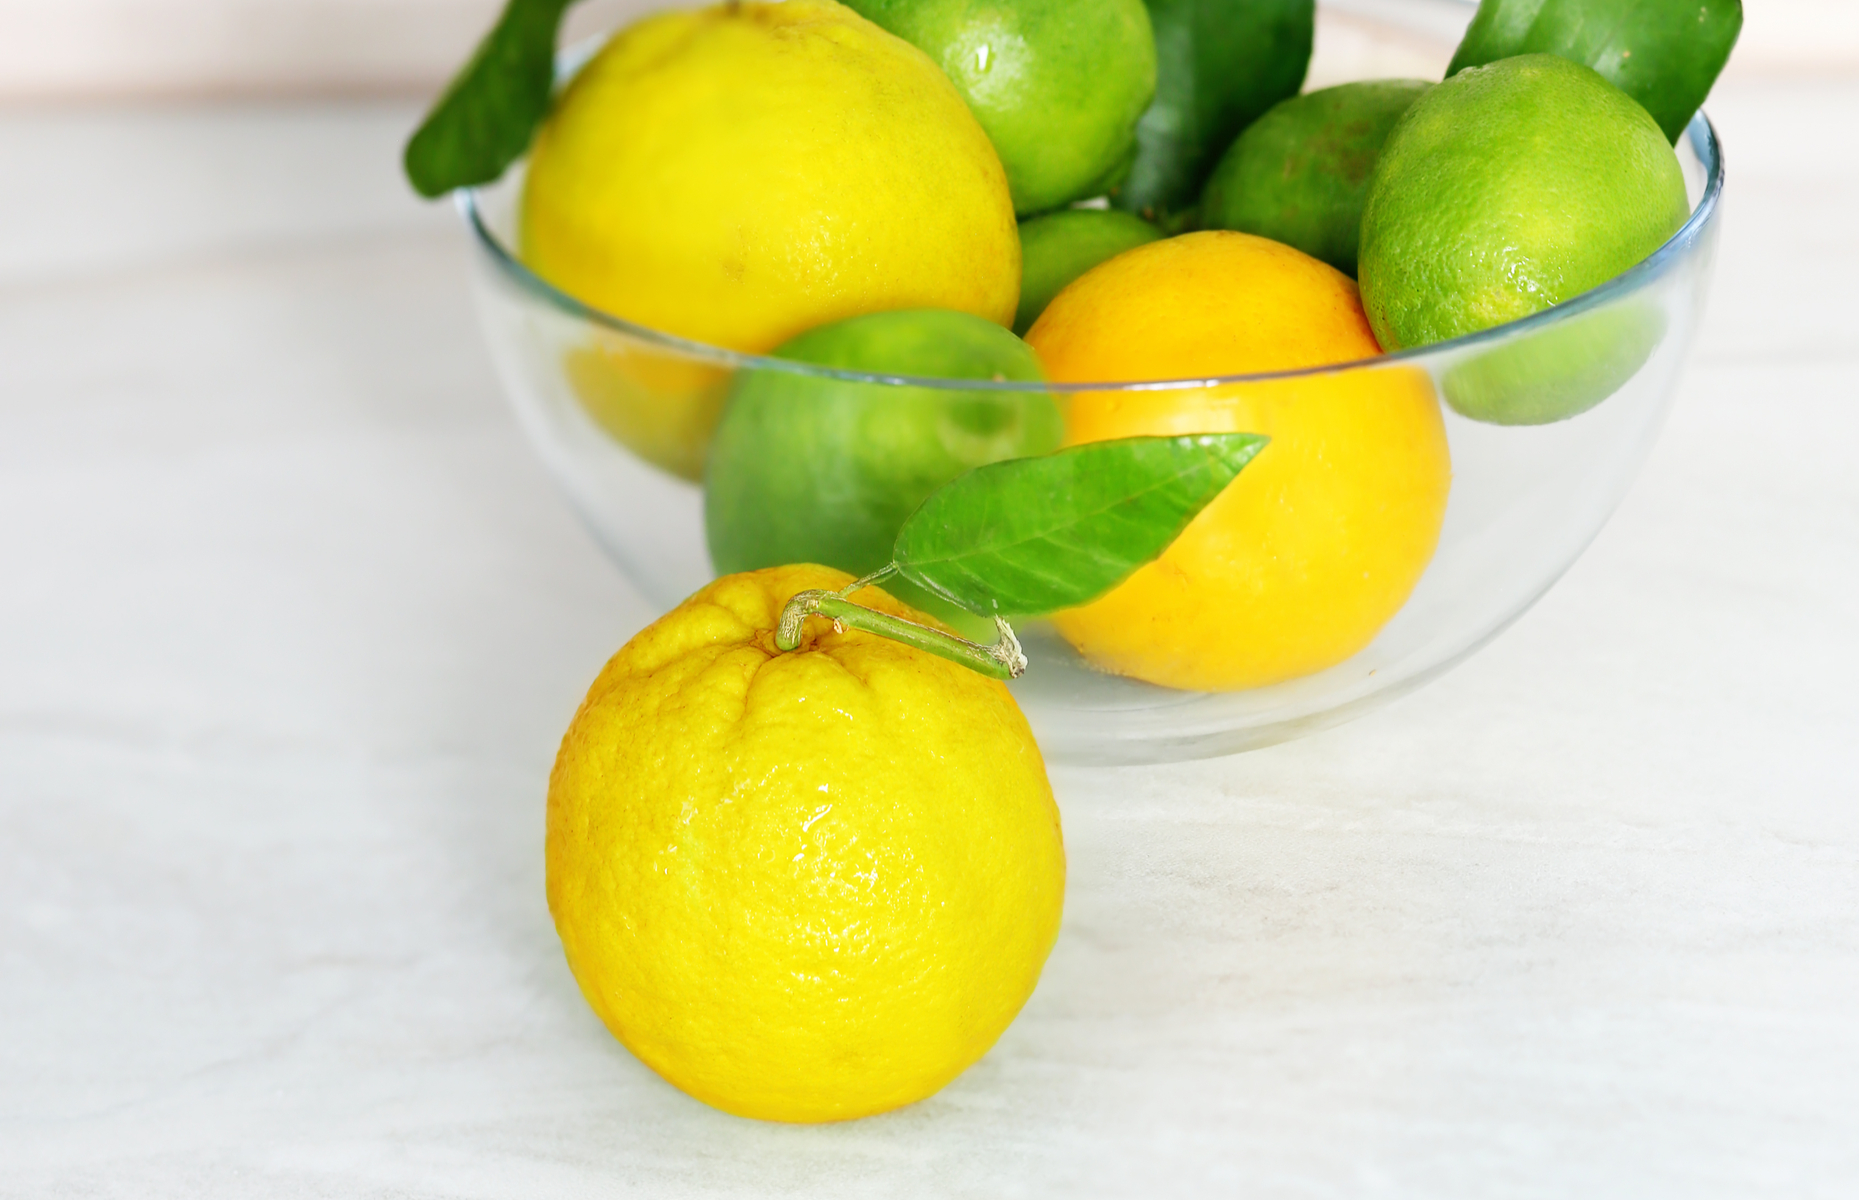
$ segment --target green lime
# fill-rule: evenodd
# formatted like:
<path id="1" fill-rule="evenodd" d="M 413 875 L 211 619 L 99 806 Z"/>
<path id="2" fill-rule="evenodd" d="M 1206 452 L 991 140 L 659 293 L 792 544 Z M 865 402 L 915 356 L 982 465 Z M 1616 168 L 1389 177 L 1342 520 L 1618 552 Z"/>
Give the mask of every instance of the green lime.
<path id="1" fill-rule="evenodd" d="M 1156 48 L 1143 0 L 847 0 L 852 9 L 926 52 L 948 75 L 995 146 L 1006 172 L 1017 215 L 1038 213 L 1102 193 L 1122 178 L 1135 152 L 1135 128 L 1156 88 Z"/>
<path id="2" fill-rule="evenodd" d="M 928 388 L 841 381 L 773 370 L 739 372 L 711 449 L 706 475 L 705 522 L 711 561 L 720 574 L 794 563 L 816 563 L 863 575 L 889 563 L 897 532 L 908 515 L 936 488 L 974 467 L 1000 460 L 1048 453 L 1060 444 L 1063 422 L 1054 398 L 1045 393 Z M 922 309 L 869 314 L 829 324 L 794 338 L 775 352 L 778 357 L 847 370 L 925 377 L 1035 381 L 1044 375 L 1032 349 L 1001 326 L 962 312 Z M 900 598 L 949 620 L 954 608 L 894 578 L 884 586 Z"/>
<path id="3" fill-rule="evenodd" d="M 1742 28 L 1742 0 L 1656 0 L 1632 4 L 1616 0 L 1482 0 L 1449 66 L 1448 75 L 1503 58 L 1543 51 L 1591 67 L 1647 109 L 1671 143 L 1675 143 L 1723 68 Z"/>
<path id="4" fill-rule="evenodd" d="M 1284 100 L 1243 131 L 1220 160 L 1203 193 L 1200 209 L 1202 227 L 1250 232 L 1290 245 L 1353 276 L 1356 271 L 1360 220 L 1367 181 L 1387 137 L 1399 117 L 1432 85 L 1420 80 L 1383 80 L 1344 84 Z"/>
<path id="5" fill-rule="evenodd" d="M 1689 213 L 1683 178 L 1669 144 L 1644 109 L 1590 69 L 1551 55 L 1534 53 L 1463 71 L 1420 97 L 1398 121 L 1371 176 L 1362 217 L 1359 268 L 1363 306 L 1377 338 L 1387 351 L 1427 344 L 1508 322 L 1560 303 L 1611 279 L 1648 256 L 1682 226 Z"/>
<path id="6" fill-rule="evenodd" d="M 1644 365 L 1666 331 L 1665 314 L 1657 303 L 1637 295 L 1617 304 L 1574 315 L 1475 354 L 1445 371 L 1442 388 L 1450 407 L 1473 420 L 1506 425 L 1544 424 L 1572 417 L 1591 408 L 1614 393 Z"/>
<path id="7" fill-rule="evenodd" d="M 1115 206 L 1156 221 L 1171 233 L 1192 222 L 1192 208 L 1218 158 L 1244 128 L 1280 100 L 1297 94 L 1306 74 L 1314 38 L 1314 0 L 1148 0 L 1157 53 L 1156 97 L 1137 125 L 1138 152 L 1126 181 L 1112 193 Z"/>
<path id="8" fill-rule="evenodd" d="M 1157 239 L 1162 235 L 1154 226 L 1132 215 L 1115 210 L 1072 209 L 1030 219 L 1020 224 L 1022 255 L 1022 279 L 1019 304 L 1014 327 L 1016 333 L 1024 334 L 1052 300 L 1066 285 L 1090 269 L 1124 251 Z"/>

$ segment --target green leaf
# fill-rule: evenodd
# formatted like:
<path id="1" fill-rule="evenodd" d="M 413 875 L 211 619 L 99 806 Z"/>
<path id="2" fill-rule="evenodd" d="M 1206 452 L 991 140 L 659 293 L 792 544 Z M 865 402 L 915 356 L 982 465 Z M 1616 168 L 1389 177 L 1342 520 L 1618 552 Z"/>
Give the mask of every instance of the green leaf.
<path id="1" fill-rule="evenodd" d="M 1161 554 L 1269 440 L 1247 433 L 1213 433 L 1171 437 L 1139 437 L 1091 443 L 1041 457 L 1012 460 L 975 468 L 935 492 L 907 519 L 895 543 L 894 564 L 905 578 L 973 613 L 1037 615 L 1083 604 L 1103 594 Z"/>
<path id="2" fill-rule="evenodd" d="M 548 113 L 553 79 L 555 43 L 562 14 L 573 0 L 508 0 L 502 15 L 408 142 L 403 159 L 406 175 L 417 192 L 431 199 L 454 189 L 493 181 L 526 151 L 534 131 Z"/>
<path id="3" fill-rule="evenodd" d="M 1192 209 L 1205 180 L 1240 131 L 1277 102 L 1299 93 L 1313 48 L 1314 0 L 1146 0 L 1157 47 L 1157 87 L 1151 106 L 1138 121 L 1136 156 L 1124 181 L 1111 192 L 1113 205 L 1160 223 L 1167 235 L 1192 222 Z"/>
<path id="4" fill-rule="evenodd" d="M 1481 0 L 1443 77 L 1450 78 L 1465 68 L 1484 64 L 1521 53 L 1517 47 L 1522 45 L 1546 0 Z"/>
<path id="5" fill-rule="evenodd" d="M 1462 69 L 1521 54 L 1548 52 L 1591 68 L 1644 106 L 1673 143 L 1705 99 L 1730 54 L 1743 23 L 1741 0 L 1483 0 L 1447 71 L 1448 78 Z"/>

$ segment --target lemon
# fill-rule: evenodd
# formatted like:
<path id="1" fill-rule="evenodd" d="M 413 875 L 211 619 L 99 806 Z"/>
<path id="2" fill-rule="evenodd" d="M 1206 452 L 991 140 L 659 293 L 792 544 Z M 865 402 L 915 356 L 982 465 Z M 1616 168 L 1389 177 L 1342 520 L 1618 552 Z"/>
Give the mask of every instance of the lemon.
<path id="1" fill-rule="evenodd" d="M 921 51 L 831 0 L 790 0 L 779 4 L 745 3 L 652 16 L 617 34 L 566 87 L 531 148 L 519 219 L 520 255 L 541 277 L 595 309 L 674 335 L 744 352 L 764 352 L 815 326 L 863 313 L 904 308 L 950 308 L 1011 325 L 1018 298 L 1020 259 L 1013 204 L 999 157 L 950 81 Z M 696 478 L 723 389 L 684 378 L 703 369 L 677 365 L 675 386 L 660 388 L 638 359 L 662 352 L 643 346 L 627 363 L 603 374 L 605 351 L 583 358 L 573 386 L 606 429 L 668 470 Z"/>
<path id="2" fill-rule="evenodd" d="M 882 1112 L 931 1095 L 986 1052 L 1030 996 L 1059 927 L 1065 873 L 1059 821 L 1042 761 L 1025 720 L 1003 685 L 940 658 L 814 617 L 797 652 L 776 653 L 772 636 L 781 607 L 798 590 L 845 587 L 851 577 L 823 567 L 790 566 L 721 578 L 630 640 L 599 675 L 565 736 L 550 782 L 546 852 L 548 901 L 572 971 L 590 1005 L 619 1040 L 665 1079 L 700 1100 L 737 1115 L 792 1122 L 831 1121 Z M 875 589 L 860 591 L 860 603 L 897 615 L 928 620 Z"/>
<path id="3" fill-rule="evenodd" d="M 728 370 L 692 358 L 670 354 L 620 332 L 596 328 L 583 344 L 569 347 L 561 357 L 562 374 L 584 411 L 604 430 L 645 461 L 685 480 L 701 480 L 732 377 Z"/>
<path id="4" fill-rule="evenodd" d="M 1361 650 L 1405 602 L 1435 552 L 1450 486 L 1449 454 L 1440 406 L 1425 372 L 1398 366 L 1209 388 L 1082 393 L 1070 397 L 1065 438 L 1072 444 L 1131 436 L 1243 431 L 1272 438 L 1244 472 L 1195 518 L 1161 557 L 1094 602 L 1056 615 L 1054 624 L 1087 660 L 1108 671 L 1179 689 L 1234 690 L 1271 684 L 1331 667 Z M 1160 241 L 1125 252 L 1083 275 L 1054 300 L 1027 335 L 1054 381 L 1189 379 L 1286 370 L 1375 358 L 1379 353 L 1349 277 L 1299 251 L 1251 234 L 1209 230 Z"/>

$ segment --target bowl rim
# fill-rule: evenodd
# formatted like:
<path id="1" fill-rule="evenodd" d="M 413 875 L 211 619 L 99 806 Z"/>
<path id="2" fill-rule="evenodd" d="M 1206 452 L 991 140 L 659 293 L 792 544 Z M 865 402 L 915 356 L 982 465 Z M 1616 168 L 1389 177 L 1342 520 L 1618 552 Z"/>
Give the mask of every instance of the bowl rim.
<path id="1" fill-rule="evenodd" d="M 1692 248 L 1716 217 L 1725 178 L 1722 144 L 1703 107 L 1690 120 L 1683 134 L 1707 173 L 1701 197 L 1685 223 L 1654 252 L 1619 275 L 1550 308 L 1486 329 L 1442 341 L 1367 358 L 1289 370 L 1204 377 L 1084 382 L 961 379 L 851 370 L 737 351 L 674 335 L 621 318 L 575 298 L 537 275 L 488 227 L 479 194 L 491 184 L 455 190 L 455 206 L 471 231 L 474 242 L 498 274 L 521 291 L 572 318 L 597 325 L 681 357 L 732 370 L 767 370 L 844 382 L 978 392 L 1072 394 L 1088 392 L 1186 390 L 1396 368 L 1432 358 L 1458 357 L 1460 353 L 1530 334 L 1622 298 L 1651 284 Z"/>

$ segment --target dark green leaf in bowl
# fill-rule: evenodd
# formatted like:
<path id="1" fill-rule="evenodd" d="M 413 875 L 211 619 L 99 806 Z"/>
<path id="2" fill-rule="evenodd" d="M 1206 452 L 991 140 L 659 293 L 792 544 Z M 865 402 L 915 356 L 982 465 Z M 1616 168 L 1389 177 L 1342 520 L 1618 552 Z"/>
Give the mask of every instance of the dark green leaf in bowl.
<path id="1" fill-rule="evenodd" d="M 561 17 L 573 0 L 509 0 L 498 21 L 447 88 L 406 147 L 402 164 L 414 190 L 431 199 L 457 188 L 491 182 L 526 152 L 535 129 L 548 113 L 553 79 L 555 45 Z"/>
<path id="2" fill-rule="evenodd" d="M 1178 232 L 1217 161 L 1241 130 L 1280 100 L 1299 93 L 1314 44 L 1314 0 L 1147 0 L 1157 48 L 1156 96 L 1137 126 L 1137 155 L 1125 180 L 1111 195 L 1115 206 L 1162 223 L 1165 233 Z"/>
<path id="3" fill-rule="evenodd" d="M 1013 460 L 979 467 L 939 489 L 905 521 L 894 548 L 894 564 L 903 577 L 975 614 L 1039 615 L 1087 603 L 1105 593 L 1159 555 L 1267 443 L 1267 437 L 1243 433 L 1212 433 L 1170 437 L 1137 437 L 1085 444 L 1042 457 Z"/>
<path id="4" fill-rule="evenodd" d="M 1449 66 L 1447 76 L 1503 58 L 1530 53 L 1550 53 L 1590 67 L 1645 107 L 1673 144 L 1703 102 L 1732 51 L 1743 22 L 1741 0 L 1483 0 Z"/>

